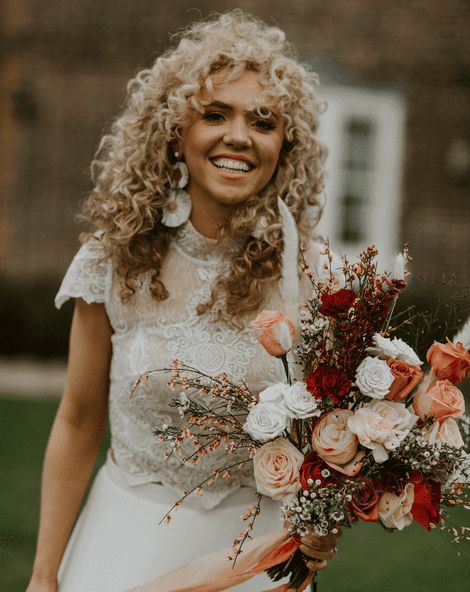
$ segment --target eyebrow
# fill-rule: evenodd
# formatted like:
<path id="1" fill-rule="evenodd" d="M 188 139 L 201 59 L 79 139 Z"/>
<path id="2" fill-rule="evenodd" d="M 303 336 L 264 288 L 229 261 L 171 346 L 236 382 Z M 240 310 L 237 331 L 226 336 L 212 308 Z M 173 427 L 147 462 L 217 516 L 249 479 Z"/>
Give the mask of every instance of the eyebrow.
<path id="1" fill-rule="evenodd" d="M 222 109 L 231 112 L 234 110 L 232 106 L 222 101 L 215 100 L 210 103 L 205 105 L 204 104 L 204 108 L 209 108 L 214 107 Z M 278 121 L 279 117 L 273 110 L 268 107 L 264 106 L 260 106 L 259 109 L 266 109 L 272 117 L 273 116 Z M 254 110 L 245 110 L 245 112 L 250 114 L 254 113 Z"/>

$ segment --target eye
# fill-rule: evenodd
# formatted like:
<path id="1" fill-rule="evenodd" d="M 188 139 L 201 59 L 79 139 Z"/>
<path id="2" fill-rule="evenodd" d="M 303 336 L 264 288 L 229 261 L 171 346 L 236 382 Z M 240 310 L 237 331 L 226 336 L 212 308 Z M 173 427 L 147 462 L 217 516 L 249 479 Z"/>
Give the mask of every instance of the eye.
<path id="1" fill-rule="evenodd" d="M 269 131 L 275 129 L 275 125 L 273 121 L 269 119 L 261 118 L 256 118 L 255 121 L 255 126 L 260 129 L 265 131 Z"/>
<path id="2" fill-rule="evenodd" d="M 224 120 L 224 117 L 222 113 L 213 111 L 208 111 L 210 112 L 206 112 L 202 115 L 202 119 L 206 120 L 207 121 L 215 123 L 220 122 Z"/>

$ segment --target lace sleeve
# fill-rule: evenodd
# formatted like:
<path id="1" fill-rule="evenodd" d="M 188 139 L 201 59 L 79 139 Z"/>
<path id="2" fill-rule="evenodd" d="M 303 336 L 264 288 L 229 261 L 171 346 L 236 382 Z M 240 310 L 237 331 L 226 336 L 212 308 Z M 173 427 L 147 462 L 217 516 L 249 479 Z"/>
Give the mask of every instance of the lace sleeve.
<path id="1" fill-rule="evenodd" d="M 107 302 L 110 290 L 112 278 L 112 269 L 111 260 L 105 257 L 102 245 L 98 239 L 94 238 L 81 246 L 71 263 L 63 279 L 62 283 L 54 301 L 56 308 L 60 309 L 64 302 L 71 298 L 82 298 L 88 303 L 103 303 Z"/>

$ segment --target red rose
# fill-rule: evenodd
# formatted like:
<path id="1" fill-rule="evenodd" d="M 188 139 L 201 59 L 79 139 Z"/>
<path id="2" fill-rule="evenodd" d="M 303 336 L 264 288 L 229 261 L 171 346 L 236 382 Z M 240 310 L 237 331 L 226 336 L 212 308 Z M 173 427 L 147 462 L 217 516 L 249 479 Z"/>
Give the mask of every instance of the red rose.
<path id="1" fill-rule="evenodd" d="M 351 511 L 358 518 L 370 522 L 376 522 L 379 520 L 378 511 L 378 503 L 382 493 L 381 488 L 370 479 L 368 479 L 361 488 L 353 493 L 353 498 L 349 506 Z"/>
<path id="2" fill-rule="evenodd" d="M 320 313 L 329 316 L 336 316 L 338 313 L 345 312 L 350 309 L 356 298 L 356 293 L 352 290 L 343 288 L 333 293 L 321 295 L 321 299 L 322 305 L 320 309 Z"/>
<path id="3" fill-rule="evenodd" d="M 352 386 L 352 382 L 349 378 L 346 373 L 335 368 L 327 366 L 319 366 L 315 371 L 306 378 L 306 383 L 307 389 L 315 398 L 323 400 L 330 397 L 335 405 L 339 405 L 342 398 L 350 392 Z"/>
<path id="4" fill-rule="evenodd" d="M 300 479 L 302 490 L 309 490 L 308 480 L 312 479 L 314 483 L 318 478 L 321 482 L 321 486 L 325 485 L 328 479 L 321 475 L 321 471 L 329 468 L 323 460 L 319 458 L 316 452 L 309 452 L 306 456 L 300 470 Z"/>
<path id="5" fill-rule="evenodd" d="M 413 519 L 424 527 L 425 529 L 430 530 L 430 524 L 438 524 L 440 520 L 440 510 L 441 488 L 440 484 L 436 481 L 425 481 L 421 473 L 417 472 L 411 475 L 410 481 L 414 486 L 414 500 L 411 512 Z"/>

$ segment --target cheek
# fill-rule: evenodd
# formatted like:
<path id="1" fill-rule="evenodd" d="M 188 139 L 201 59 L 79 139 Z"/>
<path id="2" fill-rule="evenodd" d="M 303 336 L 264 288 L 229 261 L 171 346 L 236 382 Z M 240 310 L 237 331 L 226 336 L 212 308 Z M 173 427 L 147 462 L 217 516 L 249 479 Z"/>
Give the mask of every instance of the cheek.
<path id="1" fill-rule="evenodd" d="M 265 146 L 263 152 L 265 165 L 266 175 L 271 176 L 275 170 L 280 158 L 280 154 L 282 143 L 280 142 L 274 142 L 276 143 L 271 143 Z"/>

